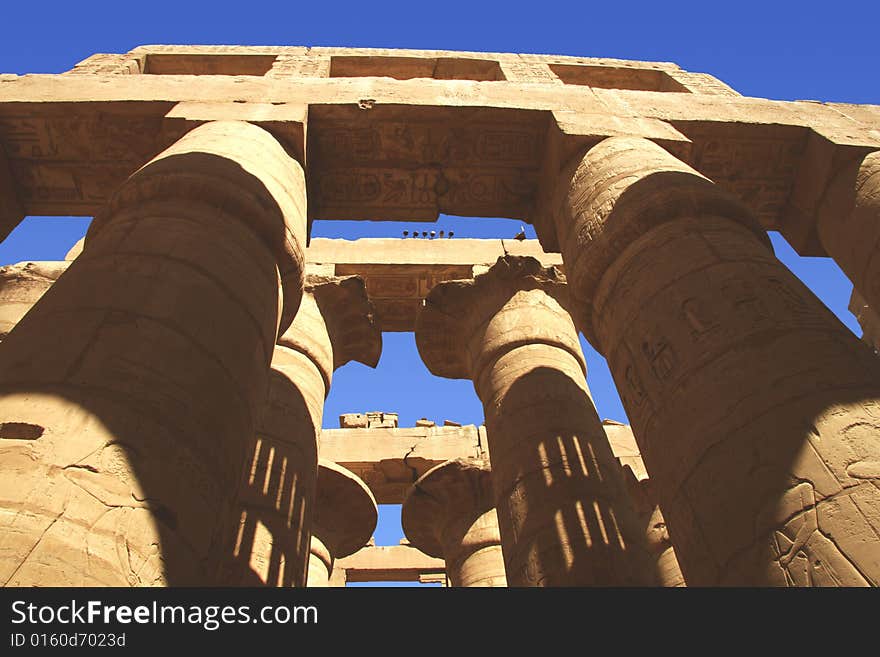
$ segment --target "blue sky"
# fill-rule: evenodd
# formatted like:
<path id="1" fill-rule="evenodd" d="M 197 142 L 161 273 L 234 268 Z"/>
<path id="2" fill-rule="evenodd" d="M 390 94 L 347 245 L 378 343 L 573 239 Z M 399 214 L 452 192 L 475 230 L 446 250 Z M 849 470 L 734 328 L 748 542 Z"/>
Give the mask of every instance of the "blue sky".
<path id="1" fill-rule="evenodd" d="M 0 46 L 0 73 L 58 73 L 96 52 L 124 52 L 139 45 L 160 43 L 354 46 L 544 53 L 677 62 L 684 69 L 711 73 L 744 94 L 783 100 L 805 99 L 880 104 L 880 55 L 875 32 L 880 20 L 880 2 L 821 3 L 789 2 L 576 2 L 365 2 L 171 2 L 152 0 L 147 3 L 91 2 L 4 2 Z M 480 424 L 483 411 L 469 382 L 432 378 L 418 357 L 412 334 L 385 334 L 383 356 L 376 371 L 354 363 L 337 371 L 325 411 L 325 427 L 336 426 L 339 413 L 372 410 L 398 411 L 403 425 L 411 425 L 420 417 Z M 29 260 L 60 259 L 87 228 L 87 218 L 28 218 L 0 247 L 0 265 Z M 859 336 L 860 328 L 846 309 L 852 286 L 830 259 L 798 258 L 784 240 L 772 234 L 775 253 Z M 583 342 L 588 361 L 588 380 L 601 416 L 626 421 L 603 359 Z M 519 229 L 519 222 L 441 216 L 438 229 L 454 230 L 459 237 L 512 237 Z M 381 222 L 318 222 L 312 236 L 336 237 L 397 236 L 412 225 Z M 401 536 L 398 507 L 383 507 L 376 536 L 377 544 L 396 544 Z"/>

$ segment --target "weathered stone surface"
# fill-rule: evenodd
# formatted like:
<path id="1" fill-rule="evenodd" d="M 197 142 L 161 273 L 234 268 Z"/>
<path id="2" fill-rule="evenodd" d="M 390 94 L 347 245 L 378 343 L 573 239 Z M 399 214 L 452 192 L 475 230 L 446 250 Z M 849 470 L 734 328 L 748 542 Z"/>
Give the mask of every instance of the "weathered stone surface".
<path id="1" fill-rule="evenodd" d="M 713 77 L 668 63 L 535 55 L 380 49 L 158 45 L 90 57 L 63 75 L 0 75 L 0 239 L 27 214 L 96 215 L 87 238 L 69 251 L 66 263 L 20 263 L 0 270 L 0 463 L 0 582 L 48 584 L 304 584 L 309 550 L 316 584 L 343 586 L 350 570 L 332 567 L 339 547 L 332 536 L 310 536 L 318 451 L 360 475 L 380 501 L 399 502 L 418 477 L 449 459 L 490 455 L 485 428 L 424 419 L 402 430 L 390 414 L 368 413 L 345 429 L 321 432 L 322 406 L 335 368 L 353 359 L 374 365 L 382 348 L 378 330 L 413 331 L 419 314 L 444 328 L 419 345 L 438 374 L 472 378 L 486 410 L 508 571 L 514 583 L 641 583 L 641 544 L 662 585 L 681 585 L 670 533 L 691 584 L 880 584 L 877 360 L 767 253 L 765 230 L 779 230 L 800 255 L 832 255 L 855 284 L 853 307 L 875 349 L 880 205 L 880 106 L 747 98 Z M 440 212 L 531 221 L 540 240 L 387 239 L 306 241 L 308 219 L 434 220 Z M 608 358 L 643 448 L 633 446 L 628 426 L 598 423 L 583 381 L 583 360 L 568 313 Z M 557 276 L 513 256 L 530 256 L 570 278 L 572 303 Z M 412 579 L 444 577 L 409 569 Z"/>
<path id="2" fill-rule="evenodd" d="M 378 517 L 378 508 L 369 488 L 355 475 L 337 464 L 321 459 L 319 463 L 317 497 L 316 495 L 311 542 L 311 555 L 308 568 L 308 587 L 328 587 L 335 559 L 351 555 L 364 547 L 375 529 Z"/>
<path id="3" fill-rule="evenodd" d="M 71 261 L 75 259 L 82 253 L 84 246 L 85 242 L 85 238 L 82 238 L 76 242 L 67 253 L 65 256 L 65 261 Z"/>
<path id="4" fill-rule="evenodd" d="M 863 331 L 862 340 L 872 347 L 875 353 L 880 353 L 880 319 L 874 309 L 870 307 L 864 299 L 854 287 L 853 289 L 848 308 L 858 321 Z"/>
<path id="5" fill-rule="evenodd" d="M 451 459 L 484 457 L 488 454 L 485 428 L 472 425 L 460 427 L 412 427 L 372 429 L 324 429 L 321 433 L 321 455 L 345 467 L 365 481 L 380 504 L 400 504 L 413 483 L 428 470 Z"/>
<path id="6" fill-rule="evenodd" d="M 830 184 L 818 211 L 817 232 L 825 251 L 831 256 L 853 283 L 868 305 L 874 308 L 880 308 L 880 151 L 876 151 L 861 158 L 857 158 L 843 167 Z"/>
<path id="7" fill-rule="evenodd" d="M 232 523 L 233 497 L 245 458 L 245 437 L 252 435 L 263 402 L 269 364 L 279 325 L 279 268 L 286 274 L 285 310 L 294 313 L 299 303 L 301 258 L 298 243 L 305 230 L 303 171 L 264 130 L 243 124 L 208 124 L 195 130 L 134 174 L 91 226 L 85 250 L 0 344 L 0 418 L 6 423 L 33 427 L 35 438 L 2 440 L 0 491 L 0 581 L 10 585 L 75 585 L 208 584 L 215 582 L 222 558 L 217 548 Z"/>
<path id="8" fill-rule="evenodd" d="M 443 559 L 428 556 L 416 548 L 408 545 L 396 546 L 367 546 L 349 556 L 336 560 L 333 569 L 334 576 L 338 571 L 344 572 L 346 581 L 357 582 L 365 582 L 388 581 L 392 582 L 407 581 L 421 581 L 425 577 L 438 576 L 445 579 L 445 563 Z"/>
<path id="9" fill-rule="evenodd" d="M 318 472 L 318 439 L 322 422 L 324 401 L 328 393 L 333 371 L 353 359 L 375 368 L 381 349 L 381 335 L 375 325 L 362 281 L 354 277 L 339 278 L 307 277 L 302 302 L 293 322 L 275 346 L 266 401 L 255 433 L 248 447 L 249 457 L 244 468 L 236 505 L 239 510 L 238 526 L 229 541 L 231 557 L 225 573 L 225 583 L 278 586 L 305 586 L 309 561 Z"/>
<path id="10" fill-rule="evenodd" d="M 98 54 L 63 75 L 3 76 L 0 135 L 23 211 L 29 214 L 93 214 L 125 177 L 194 126 L 210 120 L 246 120 L 269 130 L 294 156 L 308 166 L 312 200 L 309 211 L 312 218 L 434 220 L 439 212 L 475 216 L 507 216 L 535 222 L 547 251 L 557 249 L 552 223 L 541 209 L 539 189 L 572 153 L 612 136 L 642 136 L 656 141 L 747 203 L 767 229 L 780 229 L 804 254 L 823 255 L 816 239 L 801 240 L 816 231 L 810 190 L 816 180 L 849 156 L 880 149 L 880 111 L 875 107 L 799 101 L 789 102 L 743 97 L 709 74 L 682 71 L 676 64 L 557 56 L 383 49 L 145 46 L 124 54 Z"/>
<path id="11" fill-rule="evenodd" d="M 412 331 L 417 313 L 430 289 L 444 281 L 471 277 L 475 271 L 486 269 L 504 254 L 531 255 L 547 265 L 561 265 L 561 256 L 544 252 L 536 240 L 517 241 L 512 239 L 367 239 L 351 240 L 318 238 L 311 241 L 307 254 L 308 262 L 314 266 L 330 267 L 335 275 L 358 275 L 364 279 L 370 299 L 376 310 L 377 321 L 382 331 Z"/>
<path id="12" fill-rule="evenodd" d="M 508 581 L 513 586 L 562 586 L 650 584 L 648 557 L 642 533 L 585 382 L 585 363 L 569 312 L 564 278 L 554 269 L 544 268 L 533 258 L 506 257 L 476 279 L 443 283 L 431 291 L 417 322 L 416 339 L 421 356 L 432 373 L 451 378 L 471 378 L 484 407 L 495 497 Z"/>
<path id="13" fill-rule="evenodd" d="M 880 490 L 877 486 L 880 445 L 875 438 L 880 427 L 880 371 L 877 360 L 775 257 L 747 211 L 699 174 L 647 140 L 613 138 L 600 143 L 572 165 L 559 185 L 556 221 L 581 329 L 607 358 L 666 520 L 681 568 L 689 585 L 860 585 L 880 583 Z"/>
<path id="14" fill-rule="evenodd" d="M 402 506 L 402 525 L 405 534 L 414 546 L 430 556 L 441 557 L 445 560 L 446 572 L 453 587 L 507 587 L 500 536 L 488 461 L 473 459 L 456 459 L 432 468 L 414 483 Z"/>
<path id="15" fill-rule="evenodd" d="M 12 177 L 8 161 L 2 145 L 0 145 L 0 242 L 18 225 L 25 215 L 24 209 L 19 200 L 15 182 Z"/>
<path id="16" fill-rule="evenodd" d="M 656 494 L 650 481 L 630 426 L 606 420 L 603 424 L 614 454 L 621 466 L 629 494 L 634 505 L 645 533 L 648 549 L 654 560 L 657 583 L 664 587 L 681 587 L 686 585 L 672 545 L 662 512 L 657 502 Z"/>
<path id="17" fill-rule="evenodd" d="M 67 262 L 23 262 L 0 268 L 0 340 L 2 340 L 43 295 L 67 268 Z"/>

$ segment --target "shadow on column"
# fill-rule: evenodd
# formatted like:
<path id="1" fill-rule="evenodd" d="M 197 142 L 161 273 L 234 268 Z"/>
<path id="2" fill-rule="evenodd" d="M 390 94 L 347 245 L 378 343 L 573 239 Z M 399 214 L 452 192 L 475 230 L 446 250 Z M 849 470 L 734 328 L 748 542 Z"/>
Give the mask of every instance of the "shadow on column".
<path id="1" fill-rule="evenodd" d="M 229 525 L 232 529 L 231 545 L 224 548 L 228 562 L 222 580 L 224 584 L 246 586 L 305 587 L 309 552 L 310 532 L 305 521 L 314 514 L 309 505 L 314 501 L 318 458 L 315 437 L 319 430 L 314 424 L 307 405 L 298 388 L 283 374 L 273 370 L 270 374 L 269 395 L 261 430 L 248 442 L 246 466 L 240 484 L 239 501 L 233 509 Z"/>
<path id="2" fill-rule="evenodd" d="M 502 530 L 513 531 L 515 536 L 533 537 L 527 553 L 519 554 L 520 564 L 514 564 L 506 557 L 508 571 L 525 568 L 535 570 L 523 579 L 541 586 L 541 573 L 564 574 L 562 580 L 552 585 L 563 585 L 568 578 L 580 585 L 647 585 L 641 574 L 648 570 L 646 545 L 637 527 L 624 527 L 620 524 L 633 515 L 628 510 L 615 509 L 615 502 L 602 492 L 617 491 L 616 504 L 626 504 L 630 501 L 614 482 L 622 483 L 619 471 L 611 472 L 609 468 L 618 467 L 604 433 L 595 437 L 574 434 L 569 427 L 601 426 L 600 421 L 589 397 L 567 375 L 549 367 L 537 367 L 518 377 L 505 394 L 497 415 L 505 424 L 531 428 L 532 440 L 520 443 L 528 452 L 519 454 L 515 478 L 503 478 L 516 481 L 511 490 L 499 491 L 498 517 Z M 557 504 L 552 525 L 546 525 L 547 505 Z M 490 433 L 490 445 L 504 446 L 502 436 L 493 442 Z M 549 417 L 558 418 L 558 425 L 545 421 Z M 547 409 L 547 401 L 555 406 Z"/>

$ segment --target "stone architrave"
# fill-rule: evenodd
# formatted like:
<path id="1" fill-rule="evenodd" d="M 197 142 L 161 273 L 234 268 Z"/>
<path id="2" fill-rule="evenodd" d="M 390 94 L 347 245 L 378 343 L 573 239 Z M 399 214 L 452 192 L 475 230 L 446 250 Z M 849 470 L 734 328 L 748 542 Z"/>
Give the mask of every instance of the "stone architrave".
<path id="1" fill-rule="evenodd" d="M 318 438 L 322 424 L 324 401 L 329 392 L 333 371 L 353 360 L 375 368 L 381 352 L 381 334 L 375 322 L 362 280 L 356 276 L 330 277 L 307 276 L 301 305 L 293 322 L 275 347 L 266 403 L 254 437 L 250 440 L 238 498 L 239 522 L 234 535 L 231 567 L 226 576 L 226 584 L 286 586 L 305 587 L 318 471 Z"/>
<path id="2" fill-rule="evenodd" d="M 150 585 L 203 585 L 216 583 L 223 556 L 217 547 L 230 528 L 236 487 L 246 457 L 244 437 L 253 435 L 264 398 L 276 337 L 288 327 L 300 304 L 306 212 L 304 170 L 266 130 L 243 122 L 214 122 L 197 127 L 130 176 L 90 227 L 84 251 L 0 344 L 0 460 L 4 474 L 0 484 L 0 583 L 13 586 Z"/>
<path id="3" fill-rule="evenodd" d="M 818 209 L 816 229 L 823 247 L 841 268 L 870 307 L 880 309 L 880 151 L 875 151 L 853 161 L 843 168 L 831 182 Z"/>
<path id="4" fill-rule="evenodd" d="M 607 358 L 668 526 L 687 585 L 878 585 L 880 572 L 880 366 L 867 347 L 855 338 L 801 282 L 775 258 L 766 236 L 744 205 L 650 140 L 620 137 L 603 140 L 569 166 L 557 190 L 554 216 L 578 324 L 595 347 Z"/>
<path id="5" fill-rule="evenodd" d="M 0 143 L 0 243 L 19 225 L 25 215 L 23 208 L 19 201 L 16 188 L 5 151 Z"/>
<path id="6" fill-rule="evenodd" d="M 346 469 L 322 458 L 319 462 L 316 499 L 314 505 L 307 586 L 312 587 L 326 587 L 330 585 L 335 560 L 353 554 L 366 545 L 376 527 L 378 516 L 378 510 L 374 497 L 362 480 Z"/>
<path id="7" fill-rule="evenodd" d="M 534 258 L 506 256 L 475 279 L 445 282 L 433 288 L 417 320 L 416 341 L 423 360 L 432 373 L 449 378 L 471 378 L 484 407 L 493 485 L 508 583 L 514 586 L 652 585 L 650 560 L 616 460 L 591 399 L 585 379 L 586 366 L 572 319 L 568 313 L 565 280 L 555 268 L 544 268 Z"/>
<path id="8" fill-rule="evenodd" d="M 507 587 L 498 522 L 494 504 L 489 463 L 482 459 L 461 459 L 449 461 L 433 468 L 420 477 L 412 486 L 402 506 L 402 525 L 405 534 L 413 546 L 431 556 L 445 559 L 447 575 L 454 587 Z"/>

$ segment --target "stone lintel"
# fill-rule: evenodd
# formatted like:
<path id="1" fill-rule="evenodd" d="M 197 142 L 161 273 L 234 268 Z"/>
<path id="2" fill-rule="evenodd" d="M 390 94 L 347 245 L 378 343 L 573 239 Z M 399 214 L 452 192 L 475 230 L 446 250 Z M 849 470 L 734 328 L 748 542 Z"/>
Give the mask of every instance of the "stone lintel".
<path id="1" fill-rule="evenodd" d="M 307 255 L 310 271 L 320 266 L 326 274 L 331 266 L 336 276 L 357 275 L 364 279 L 368 294 L 376 312 L 376 320 L 382 331 L 414 331 L 416 316 L 424 298 L 433 287 L 446 280 L 466 279 L 486 269 L 506 254 L 534 257 L 545 266 L 562 267 L 561 254 L 545 253 L 537 240 L 491 239 L 434 239 L 410 238 L 349 240 L 316 238 L 311 240 Z"/>
<path id="2" fill-rule="evenodd" d="M 394 581 L 421 581 L 423 576 L 439 576 L 446 572 L 444 559 L 429 556 L 414 547 L 405 545 L 395 546 L 367 546 L 347 557 L 338 560 L 334 565 L 334 573 L 338 568 L 346 572 L 346 580 L 351 582 Z"/>
<path id="3" fill-rule="evenodd" d="M 435 285 L 445 280 L 466 279 L 489 268 L 501 256 L 508 254 L 534 257 L 547 267 L 555 266 L 562 271 L 561 254 L 545 253 L 537 240 L 491 239 L 429 239 L 367 238 L 354 240 L 315 238 L 305 252 L 308 278 L 357 276 L 363 279 L 377 328 L 381 331 L 410 331 L 414 329 L 416 316 L 424 298 Z M 82 251 L 83 239 L 67 253 L 66 260 L 72 260 Z"/>
<path id="4" fill-rule="evenodd" d="M 322 458 L 336 462 L 359 476 L 369 487 L 380 504 L 400 504 L 411 486 L 419 477 L 433 467 L 455 458 L 483 457 L 487 455 L 484 428 L 472 425 L 459 427 L 422 427 L 363 429 L 323 429 L 320 438 L 320 454 Z"/>
<path id="5" fill-rule="evenodd" d="M 22 208 L 26 214 L 92 215 L 126 176 L 200 122 L 220 118 L 252 121 L 269 131 L 298 159 L 309 155 L 309 178 L 316 182 L 308 212 L 312 218 L 434 220 L 439 212 L 468 215 L 520 217 L 541 227 L 541 211 L 535 212 L 548 173 L 594 139 L 627 134 L 652 139 L 749 204 L 767 229 L 777 230 L 791 221 L 788 199 L 800 181 L 809 136 L 814 134 L 846 148 L 880 148 L 880 111 L 876 106 L 796 101 L 787 102 L 739 96 L 710 76 L 682 71 L 673 65 L 580 58 L 421 51 L 285 49 L 218 47 L 195 52 L 181 45 L 115 56 L 122 75 L 109 75 L 102 64 L 74 75 L 2 76 L 0 140 L 15 165 Z M 149 58 L 193 58 L 179 69 L 148 66 Z M 410 67 L 421 78 L 395 79 L 398 66 Z M 483 61 L 500 65 L 501 76 L 485 77 Z M 333 60 L 362 62 L 347 72 L 333 65 Z M 548 250 L 554 247 L 552 231 L 540 230 Z M 424 149 L 418 144 L 454 144 L 456 148 Z M 434 79 L 433 72 L 449 69 L 450 79 Z M 666 76 L 676 83 L 655 85 L 651 80 Z M 419 61 L 438 64 L 419 74 Z M 278 77 L 296 78 L 296 84 L 279 84 Z M 598 68 L 612 77 L 592 77 Z"/>
<path id="6" fill-rule="evenodd" d="M 320 438 L 320 453 L 322 458 L 333 461 L 355 473 L 368 485 L 379 504 L 401 504 L 413 483 L 432 468 L 454 459 L 488 458 L 488 449 L 484 426 L 465 425 L 461 427 L 447 426 L 429 427 L 323 429 Z M 603 424 L 613 452 L 623 466 L 629 466 L 639 480 L 646 479 L 648 475 L 633 436 L 631 426 L 606 419 Z"/>
<path id="7" fill-rule="evenodd" d="M 291 156 L 305 166 L 306 162 L 306 129 L 308 109 L 305 104 L 273 103 L 264 103 L 256 102 L 246 103 L 215 101 L 182 101 L 175 104 L 166 114 L 163 129 L 168 132 L 182 134 L 202 123 L 221 120 L 243 121 L 255 124 L 270 132 L 284 147 Z"/>

